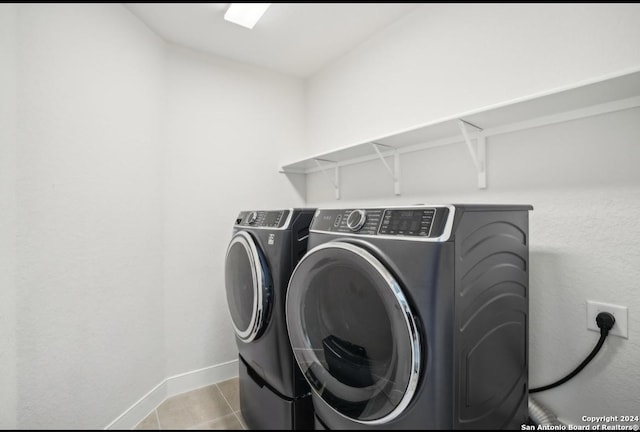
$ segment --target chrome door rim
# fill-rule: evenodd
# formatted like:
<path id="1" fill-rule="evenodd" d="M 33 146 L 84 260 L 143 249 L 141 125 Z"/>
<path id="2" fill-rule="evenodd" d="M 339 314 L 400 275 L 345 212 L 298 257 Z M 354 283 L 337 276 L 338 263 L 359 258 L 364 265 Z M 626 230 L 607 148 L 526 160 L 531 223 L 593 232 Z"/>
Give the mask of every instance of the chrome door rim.
<path id="1" fill-rule="evenodd" d="M 226 259 L 228 259 L 228 255 L 234 244 L 239 243 L 245 250 L 249 259 L 253 283 L 254 305 L 250 321 L 246 329 L 239 329 L 233 319 L 231 321 L 237 335 L 243 342 L 248 343 L 254 340 L 260 331 L 265 312 L 263 302 L 264 278 L 264 273 L 256 244 L 251 236 L 247 232 L 241 231 L 234 235 L 227 249 Z"/>
<path id="2" fill-rule="evenodd" d="M 411 371 L 406 389 L 400 402 L 391 412 L 382 417 L 372 420 L 361 420 L 350 417 L 338 411 L 321 396 L 311 384 L 311 390 L 319 397 L 336 413 L 342 417 L 355 422 L 366 425 L 379 425 L 387 423 L 397 418 L 409 405 L 416 391 L 420 373 L 421 351 L 419 333 L 407 300 L 398 283 L 393 276 L 375 256 L 359 246 L 341 241 L 332 241 L 315 247 L 307 252 L 292 272 L 288 285 L 286 302 L 288 303 L 291 290 L 291 284 L 299 268 L 305 260 L 315 253 L 327 249 L 342 249 L 353 253 L 370 264 L 384 280 L 392 292 L 403 313 L 404 322 L 411 341 Z M 291 325 L 287 313 L 286 320 L 288 330 Z M 294 356 L 301 369 L 297 356 Z"/>

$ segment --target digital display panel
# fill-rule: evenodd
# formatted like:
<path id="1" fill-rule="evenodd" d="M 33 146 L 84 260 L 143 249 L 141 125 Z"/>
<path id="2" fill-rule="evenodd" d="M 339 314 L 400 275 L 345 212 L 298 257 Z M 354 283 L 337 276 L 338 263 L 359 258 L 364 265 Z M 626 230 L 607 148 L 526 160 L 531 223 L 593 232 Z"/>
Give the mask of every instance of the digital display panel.
<path id="1" fill-rule="evenodd" d="M 266 212 L 263 223 L 263 225 L 268 226 L 275 226 L 279 223 L 282 212 Z"/>
<path id="2" fill-rule="evenodd" d="M 428 236 L 433 218 L 434 210 L 409 210 L 404 209 L 400 210 L 386 210 L 379 231 L 380 234 L 402 235 L 423 236 Z"/>

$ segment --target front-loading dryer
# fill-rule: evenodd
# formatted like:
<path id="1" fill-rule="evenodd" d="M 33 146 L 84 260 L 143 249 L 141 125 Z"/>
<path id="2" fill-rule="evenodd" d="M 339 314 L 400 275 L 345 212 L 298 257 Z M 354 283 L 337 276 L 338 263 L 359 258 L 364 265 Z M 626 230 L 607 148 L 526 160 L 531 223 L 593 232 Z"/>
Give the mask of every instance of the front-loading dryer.
<path id="1" fill-rule="evenodd" d="M 287 334 L 284 310 L 287 286 L 292 270 L 306 251 L 310 225 L 315 209 L 287 209 L 272 211 L 242 211 L 235 221 L 232 237 L 227 249 L 225 267 L 225 285 L 228 306 L 235 332 L 239 358 L 239 393 L 242 416 L 250 429 L 313 429 L 313 412 L 310 390 L 293 357 Z"/>
<path id="2" fill-rule="evenodd" d="M 519 428 L 527 422 L 528 380 L 528 213 L 533 207 L 521 205 L 423 205 L 407 207 L 355 209 L 318 209 L 310 229 L 309 250 L 296 267 L 290 279 L 286 305 L 288 332 L 295 357 L 312 389 L 317 429 L 478 429 Z"/>

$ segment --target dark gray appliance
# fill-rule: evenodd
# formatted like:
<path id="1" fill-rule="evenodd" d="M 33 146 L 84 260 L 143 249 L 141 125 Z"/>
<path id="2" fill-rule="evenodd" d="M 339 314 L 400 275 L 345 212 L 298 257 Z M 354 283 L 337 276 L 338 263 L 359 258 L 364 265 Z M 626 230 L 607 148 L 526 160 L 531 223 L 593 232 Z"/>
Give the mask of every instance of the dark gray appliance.
<path id="1" fill-rule="evenodd" d="M 521 205 L 422 205 L 409 207 L 354 209 L 318 209 L 310 228 L 309 249 L 292 274 L 287 295 L 286 314 L 289 335 L 295 357 L 312 389 L 317 429 L 475 429 L 518 428 L 527 421 L 528 364 L 528 214 L 532 207 Z"/>
<path id="2" fill-rule="evenodd" d="M 315 209 L 290 209 L 273 211 L 242 211 L 235 222 L 232 238 L 227 249 L 225 267 L 225 284 L 228 305 L 234 327 L 239 355 L 239 388 L 242 416 L 250 429 L 308 429 L 313 427 L 313 412 L 309 386 L 304 379 L 293 357 L 287 336 L 284 310 L 287 286 L 291 272 L 306 250 L 310 225 Z"/>

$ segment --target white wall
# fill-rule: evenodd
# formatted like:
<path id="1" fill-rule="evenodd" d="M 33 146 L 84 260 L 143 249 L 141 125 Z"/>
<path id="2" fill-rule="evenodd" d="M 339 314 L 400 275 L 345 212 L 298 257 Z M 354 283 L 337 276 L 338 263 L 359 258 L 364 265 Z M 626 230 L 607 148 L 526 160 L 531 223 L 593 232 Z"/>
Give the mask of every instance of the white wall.
<path id="1" fill-rule="evenodd" d="M 464 143 L 401 156 L 403 195 L 394 198 L 392 182 L 379 161 L 341 168 L 342 200 L 333 200 L 333 189 L 321 172 L 308 177 L 308 205 L 323 207 L 338 206 L 433 204 L 456 202 L 515 203 L 532 204 L 534 208 L 530 215 L 530 386 L 534 387 L 549 384 L 569 373 L 585 358 L 595 344 L 599 335 L 586 329 L 586 300 L 593 300 L 629 306 L 629 340 L 609 336 L 603 350 L 587 368 L 571 381 L 555 389 L 534 395 L 565 421 L 578 425 L 583 415 L 614 415 L 618 412 L 636 412 L 640 402 L 638 360 L 640 356 L 640 298 L 637 293 L 640 274 L 640 226 L 637 221 L 640 210 L 640 172 L 637 168 L 640 157 L 640 108 L 628 111 L 491 138 L 487 146 L 488 189 L 476 190 L 475 172 Z"/>
<path id="2" fill-rule="evenodd" d="M 224 255 L 236 214 L 243 209 L 301 206 L 305 181 L 290 182 L 277 172 L 281 156 L 299 153 L 304 130 L 304 81 L 165 45 L 122 5 L 36 5 L 2 8 L 2 164 L 3 211 L 2 216 L 2 258 L 10 265 L 2 273 L 2 316 L 9 349 L 15 329 L 17 349 L 3 350 L 2 426 L 26 428 L 101 428 L 109 424 L 127 425 L 157 398 L 214 375 L 196 375 L 186 379 L 167 379 L 234 360 L 237 352 L 227 309 L 223 283 Z M 16 110 L 16 66 L 18 75 L 17 133 L 11 119 Z M 10 61 L 17 51 L 17 66 Z M 14 278 L 12 260 L 18 263 Z"/>
<path id="3" fill-rule="evenodd" d="M 167 375 L 173 375 L 237 359 L 237 352 L 224 291 L 224 259 L 234 220 L 240 210 L 289 207 L 303 204 L 297 190 L 277 169 L 281 162 L 277 157 L 301 150 L 296 148 L 303 139 L 304 115 L 304 90 L 303 81 L 218 58 L 175 47 L 168 47 L 167 104 L 168 144 L 166 153 L 165 246 L 164 270 L 166 313 L 165 320 L 167 367 Z"/>
<path id="4" fill-rule="evenodd" d="M 640 50 L 636 41 L 640 40 L 640 4 L 473 4 L 427 4 L 419 7 L 310 79 L 308 89 L 308 152 L 313 153 L 365 141 L 445 117 L 610 74 L 640 65 Z"/>
<path id="5" fill-rule="evenodd" d="M 16 198 L 15 200 L 16 146 L 16 31 L 17 7 L 11 4 L 0 4 L 0 264 L 0 326 L 0 338 L 2 342 L 0 352 L 0 429 L 16 429 L 16 399 L 17 395 L 16 368 L 15 328 L 15 258 L 16 251 L 15 234 Z"/>
<path id="6" fill-rule="evenodd" d="M 638 362 L 640 355 L 640 298 L 637 293 L 640 270 L 640 229 L 636 221 L 640 210 L 640 146 L 640 109 L 636 109 L 490 138 L 488 142 L 488 189 L 477 190 L 474 169 L 464 143 L 402 155 L 402 197 L 394 197 L 391 180 L 379 161 L 341 169 L 342 201 L 333 200 L 333 189 L 321 172 L 308 175 L 307 198 L 310 206 L 351 206 L 455 202 L 529 203 L 536 207 L 531 214 L 530 323 L 530 384 L 534 387 L 558 380 L 580 363 L 596 342 L 599 334 L 586 330 L 586 299 L 629 306 L 629 340 L 610 337 L 602 353 L 577 378 L 559 388 L 535 395 L 565 421 L 578 424 L 582 415 L 616 415 L 636 412 L 640 402 Z M 311 79 L 308 98 L 309 152 L 356 143 L 460 112 L 640 66 L 639 28 L 640 5 L 620 5 L 479 5 L 425 5 Z"/>
<path id="7" fill-rule="evenodd" d="M 162 264 L 163 206 L 163 136 L 161 132 L 164 85 L 164 44 L 120 4 L 19 5 L 19 57 L 17 183 L 17 326 L 18 394 L 17 423 L 20 428 L 102 428 L 166 377 L 164 357 Z"/>

